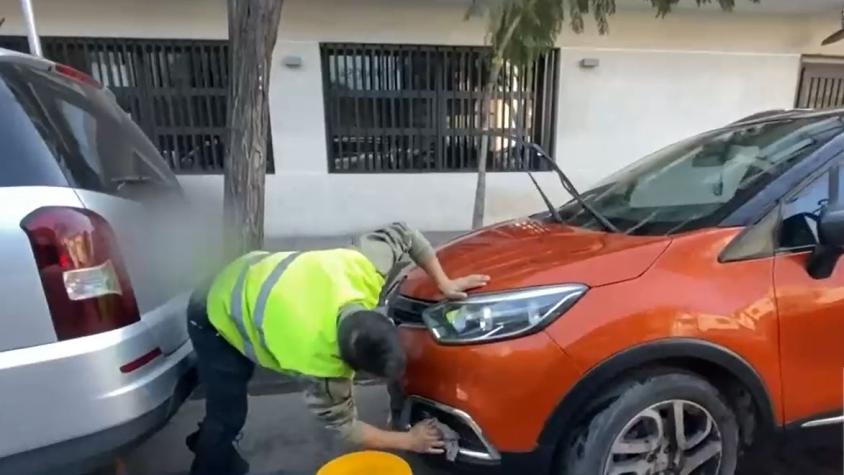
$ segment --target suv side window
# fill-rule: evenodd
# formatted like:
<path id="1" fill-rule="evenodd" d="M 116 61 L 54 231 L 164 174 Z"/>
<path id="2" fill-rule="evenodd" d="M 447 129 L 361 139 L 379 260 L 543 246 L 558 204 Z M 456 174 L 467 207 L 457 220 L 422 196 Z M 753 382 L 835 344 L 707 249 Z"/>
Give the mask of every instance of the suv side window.
<path id="1" fill-rule="evenodd" d="M 833 167 L 832 169 L 819 176 L 795 195 L 785 201 L 783 205 L 782 220 L 779 235 L 779 250 L 784 251 L 804 250 L 815 246 L 819 243 L 818 226 L 821 214 L 829 202 L 830 173 L 839 173 L 839 186 L 844 176 L 841 172 L 844 167 Z"/>

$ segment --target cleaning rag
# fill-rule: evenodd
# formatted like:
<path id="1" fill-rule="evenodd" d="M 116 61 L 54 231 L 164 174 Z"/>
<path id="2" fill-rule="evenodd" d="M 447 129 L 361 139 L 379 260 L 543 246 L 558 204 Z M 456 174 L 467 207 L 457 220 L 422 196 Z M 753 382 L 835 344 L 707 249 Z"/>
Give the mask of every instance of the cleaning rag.
<path id="1" fill-rule="evenodd" d="M 436 419 L 433 419 L 434 424 L 440 433 L 445 446 L 445 455 L 447 460 L 451 462 L 455 461 L 457 457 L 459 449 L 459 435 L 453 430 L 445 424 Z"/>

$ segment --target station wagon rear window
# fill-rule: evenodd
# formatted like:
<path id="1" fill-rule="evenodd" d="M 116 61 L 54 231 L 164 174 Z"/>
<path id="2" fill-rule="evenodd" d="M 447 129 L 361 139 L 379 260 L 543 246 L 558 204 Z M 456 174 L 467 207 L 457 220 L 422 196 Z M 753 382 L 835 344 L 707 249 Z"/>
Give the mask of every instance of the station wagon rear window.
<path id="1" fill-rule="evenodd" d="M 0 102 L 3 112 L 3 124 L 0 139 L 4 145 L 4 167 L 2 173 L 10 183 L 29 185 L 55 185 L 62 184 L 94 191 L 116 193 L 127 184 L 152 184 L 176 187 L 176 180 L 156 149 L 131 120 L 106 93 L 57 74 L 17 64 L 0 64 Z M 15 165 L 11 166 L 6 162 L 13 160 Z"/>

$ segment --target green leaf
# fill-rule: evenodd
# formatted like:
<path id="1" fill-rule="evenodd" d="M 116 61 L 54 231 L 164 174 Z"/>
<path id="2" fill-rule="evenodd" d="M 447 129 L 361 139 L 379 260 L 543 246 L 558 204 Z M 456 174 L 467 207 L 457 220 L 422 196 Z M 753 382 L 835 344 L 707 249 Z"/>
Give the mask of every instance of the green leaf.
<path id="1" fill-rule="evenodd" d="M 492 48 L 493 60 L 500 62 L 508 62 L 518 66 L 529 64 L 545 49 L 554 47 L 568 13 L 569 17 L 569 26 L 576 34 L 585 30 L 585 16 L 591 13 L 600 34 L 608 34 L 610 30 L 610 17 L 616 13 L 616 0 L 473 0 L 466 14 L 466 19 L 481 14 L 488 16 L 487 41 Z M 671 13 L 673 9 L 682 0 L 643 0 L 650 2 L 658 17 L 662 18 Z M 732 11 L 735 6 L 735 0 L 717 0 L 719 7 L 725 11 Z M 712 3 L 716 0 L 687 0 L 699 6 Z M 745 0 L 751 3 L 759 3 L 760 0 Z"/>

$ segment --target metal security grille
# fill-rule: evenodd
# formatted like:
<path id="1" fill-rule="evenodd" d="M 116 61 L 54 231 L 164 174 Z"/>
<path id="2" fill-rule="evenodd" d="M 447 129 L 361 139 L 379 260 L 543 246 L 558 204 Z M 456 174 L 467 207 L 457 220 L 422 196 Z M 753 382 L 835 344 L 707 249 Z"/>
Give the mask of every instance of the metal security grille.
<path id="1" fill-rule="evenodd" d="M 487 166 L 490 171 L 546 170 L 548 166 L 530 150 L 516 141 L 501 136 L 518 136 L 541 145 L 553 154 L 557 95 L 559 51 L 555 50 L 544 51 L 530 67 L 522 68 L 507 64 L 503 68 L 497 86 L 491 94 L 485 94 L 484 86 L 489 70 L 488 49 L 480 47 L 425 46 L 358 44 L 322 44 L 321 51 L 325 101 L 329 171 L 338 173 L 448 172 L 476 171 L 482 135 L 481 112 L 485 101 L 491 118 L 490 145 Z"/>
<path id="2" fill-rule="evenodd" d="M 119 103 L 157 146 L 174 171 L 183 174 L 198 174 L 219 173 L 223 171 L 226 131 L 227 95 L 229 76 L 228 41 L 165 40 L 57 37 L 42 37 L 42 44 L 45 56 L 51 60 L 71 66 L 88 74 L 113 91 Z M 23 51 L 29 51 L 25 37 L 0 37 L 0 47 Z M 269 141 L 268 172 L 273 170 L 271 141 Z"/>
<path id="3" fill-rule="evenodd" d="M 805 108 L 822 109 L 835 108 L 844 106 L 844 63 L 818 63 L 808 62 L 803 64 L 797 103 L 797 108 Z"/>

